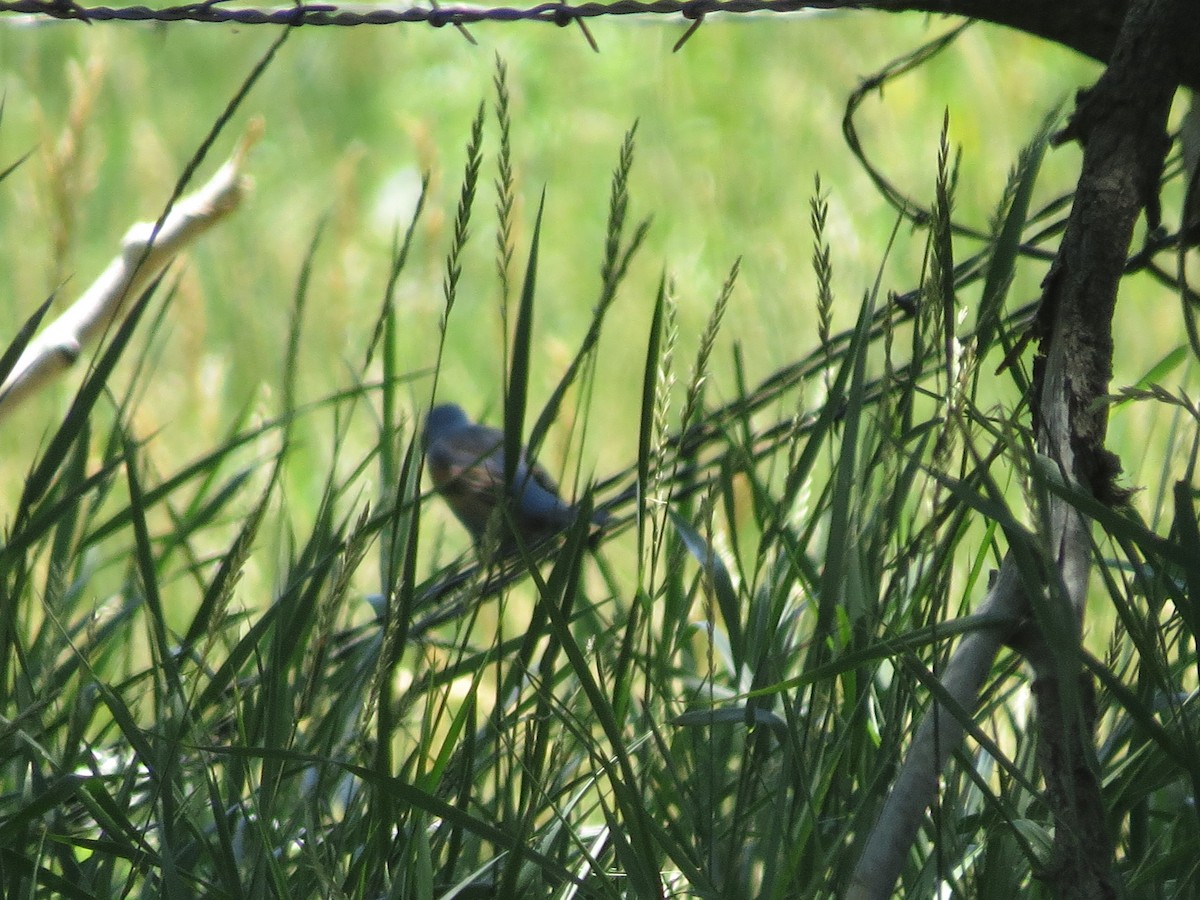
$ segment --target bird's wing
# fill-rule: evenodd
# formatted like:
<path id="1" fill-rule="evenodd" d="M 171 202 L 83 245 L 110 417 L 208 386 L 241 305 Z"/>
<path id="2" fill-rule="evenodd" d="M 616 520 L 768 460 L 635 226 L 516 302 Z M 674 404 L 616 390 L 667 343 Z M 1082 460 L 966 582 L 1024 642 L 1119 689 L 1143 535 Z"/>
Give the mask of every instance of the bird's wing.
<path id="1" fill-rule="evenodd" d="M 550 474 L 539 464 L 535 462 L 529 462 L 528 464 L 532 479 L 550 492 L 557 496 L 559 493 L 559 488 L 557 484 Z"/>
<path id="2" fill-rule="evenodd" d="M 494 494 L 503 480 L 503 436 L 499 431 L 483 426 L 471 425 L 438 436 L 430 442 L 427 452 L 427 463 L 434 483 L 440 489 L 450 488 L 458 492 L 472 491 Z"/>
<path id="3" fill-rule="evenodd" d="M 467 528 L 477 534 L 482 533 L 493 510 L 503 495 L 504 471 L 503 432 L 486 426 L 470 425 L 439 435 L 428 444 L 427 465 L 435 485 Z M 528 461 L 522 454 L 515 473 L 514 491 L 518 498 L 519 515 L 527 528 L 556 530 L 569 525 L 574 516 L 574 510 L 560 499 L 555 481 L 542 466 Z"/>
<path id="4" fill-rule="evenodd" d="M 459 477 L 492 487 L 503 481 L 505 456 L 503 447 L 505 435 L 497 429 L 481 425 L 469 425 L 439 437 L 429 445 L 430 465 L 447 470 L 449 478 Z M 532 481 L 554 495 L 558 495 L 558 487 L 554 480 L 540 464 L 530 462 L 523 454 L 514 473 L 517 487 L 528 481 Z M 468 470 L 477 467 L 483 470 L 472 476 Z"/>
<path id="5" fill-rule="evenodd" d="M 515 489 L 519 499 L 519 506 L 522 516 L 538 527 L 546 527 L 555 530 L 568 526 L 574 519 L 574 509 L 565 503 L 559 495 L 557 485 L 544 468 L 523 458 L 518 468 Z"/>

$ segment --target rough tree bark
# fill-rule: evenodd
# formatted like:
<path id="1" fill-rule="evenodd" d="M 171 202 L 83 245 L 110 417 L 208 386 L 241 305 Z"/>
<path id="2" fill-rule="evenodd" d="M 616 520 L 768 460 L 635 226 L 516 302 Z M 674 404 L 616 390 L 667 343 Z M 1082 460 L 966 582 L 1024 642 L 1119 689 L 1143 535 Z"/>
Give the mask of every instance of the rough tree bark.
<path id="1" fill-rule="evenodd" d="M 956 16 L 999 24 L 1063 45 L 1104 63 L 1112 63 L 1124 22 L 1135 5 L 1131 0 L 1064 0 L 1057 2 L 1042 0 L 870 0 L 853 6 L 900 12 L 917 11 Z M 1171 77 L 1178 83 L 1195 89 L 1200 87 L 1200 53 L 1179 55 L 1163 62 L 1171 68 Z M 1195 29 L 1191 23 L 1183 22 L 1183 26 Z"/>
<path id="2" fill-rule="evenodd" d="M 1167 120 L 1178 84 L 1180 66 L 1196 36 L 1195 6 L 1185 0 L 1139 0 L 1131 5 L 1107 69 L 1094 87 L 1080 97 L 1076 112 L 1060 139 L 1078 139 L 1085 151 L 1073 206 L 1056 260 L 1047 276 L 1038 323 L 1041 341 L 1034 371 L 1034 417 L 1040 449 L 1097 498 L 1110 503 L 1124 499 L 1114 482 L 1121 466 L 1106 446 L 1107 404 L 1113 354 L 1112 316 L 1137 217 L 1144 210 L 1151 229 L 1161 224 L 1158 188 L 1169 143 Z M 1112 844 L 1106 825 L 1092 749 L 1095 714 L 1090 679 L 1076 686 L 1083 673 L 1052 657 L 1041 633 L 1019 635 L 1015 646 L 1038 649 L 1025 655 L 1034 667 L 1043 774 L 1056 827 L 1053 867 L 1045 874 L 1063 898 L 1109 898 L 1118 895 L 1112 868 Z M 1088 529 L 1078 513 L 1060 499 L 1051 503 L 1051 522 L 1060 523 L 1059 566 L 1076 621 L 1083 622 L 1091 550 Z"/>
<path id="3" fill-rule="evenodd" d="M 1101 62 L 1110 62 L 1124 21 L 1131 7 L 1131 0 L 1065 0 L 1061 2 L 1047 2 L 1043 0 L 878 0 L 867 6 L 894 11 L 920 11 L 960 16 L 1006 26 L 1066 46 Z M 1174 61 L 1179 81 L 1188 86 L 1200 86 L 1200 53 Z"/>

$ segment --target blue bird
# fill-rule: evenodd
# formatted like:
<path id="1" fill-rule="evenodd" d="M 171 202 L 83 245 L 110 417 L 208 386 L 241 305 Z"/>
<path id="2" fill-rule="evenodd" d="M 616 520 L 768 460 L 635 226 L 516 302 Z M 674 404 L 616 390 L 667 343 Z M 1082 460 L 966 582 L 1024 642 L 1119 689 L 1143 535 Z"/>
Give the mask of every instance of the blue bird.
<path id="1" fill-rule="evenodd" d="M 433 408 L 427 416 L 423 440 L 427 465 L 436 489 L 477 543 L 482 541 L 495 512 L 506 493 L 503 488 L 505 472 L 504 435 L 500 430 L 472 422 L 459 405 L 443 404 Z M 569 527 L 576 518 L 576 508 L 560 499 L 557 485 L 542 467 L 529 461 L 523 449 L 515 470 L 514 489 L 507 493 L 514 498 L 513 513 L 522 540 L 531 545 Z M 599 525 L 606 521 L 607 515 L 599 512 L 592 520 Z M 513 542 L 511 534 L 500 542 L 502 547 L 511 548 Z"/>

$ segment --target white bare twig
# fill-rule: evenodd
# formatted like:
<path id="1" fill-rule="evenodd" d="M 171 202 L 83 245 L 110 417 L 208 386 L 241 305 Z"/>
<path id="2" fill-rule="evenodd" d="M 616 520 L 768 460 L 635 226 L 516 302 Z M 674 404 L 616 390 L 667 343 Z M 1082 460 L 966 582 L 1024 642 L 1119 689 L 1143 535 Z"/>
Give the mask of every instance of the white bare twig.
<path id="1" fill-rule="evenodd" d="M 250 179 L 241 173 L 248 150 L 261 137 L 262 125 L 257 121 L 251 124 L 231 158 L 199 189 L 177 201 L 156 232 L 154 222 L 135 223 L 125 235 L 120 253 L 88 289 L 65 311 L 30 342 L 0 389 L 0 420 L 11 413 L 17 405 L 71 367 L 80 356 L 85 346 L 99 337 L 121 313 L 127 298 L 135 294 L 166 266 L 175 255 L 215 223 L 236 209 L 249 189 Z"/>
<path id="2" fill-rule="evenodd" d="M 908 856 L 912 836 L 926 809 L 936 800 L 940 775 L 953 752 L 960 746 L 965 728 L 946 706 L 935 700 L 924 716 L 903 765 L 859 859 L 845 896 L 846 900 L 873 900 L 890 897 Z M 943 688 L 961 709 L 971 711 L 977 707 L 980 690 L 1002 645 L 1028 611 L 1018 568 L 1010 553 L 1004 562 L 980 609 L 980 617 L 995 617 L 1001 624 L 967 634 L 956 648 L 941 679 Z"/>

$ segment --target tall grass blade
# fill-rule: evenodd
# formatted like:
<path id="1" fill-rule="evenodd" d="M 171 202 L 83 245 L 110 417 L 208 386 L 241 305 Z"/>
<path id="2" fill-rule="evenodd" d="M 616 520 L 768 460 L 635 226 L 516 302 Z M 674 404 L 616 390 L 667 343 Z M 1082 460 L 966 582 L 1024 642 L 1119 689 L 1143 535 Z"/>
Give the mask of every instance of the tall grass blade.
<path id="1" fill-rule="evenodd" d="M 740 672 L 745 661 L 743 657 L 745 645 L 739 600 L 728 568 L 711 544 L 677 514 L 672 509 L 669 513 L 673 524 L 688 551 L 701 567 L 715 597 L 729 636 L 729 640 L 735 671 Z"/>
<path id="2" fill-rule="evenodd" d="M 17 363 L 20 357 L 36 333 L 45 315 L 56 298 L 56 293 L 52 293 L 26 321 L 0 357 L 0 386 L 4 383 Z M 0 403 L 5 395 L 0 392 Z"/>
<path id="3" fill-rule="evenodd" d="M 165 274 L 164 272 L 154 279 L 134 303 L 88 377 L 78 391 L 62 423 L 52 438 L 41 458 L 27 479 L 19 506 L 18 521 L 25 517 L 34 503 L 41 499 L 77 437 L 81 433 L 84 421 L 90 414 L 117 362 L 129 343 L 135 329 Z"/>
<path id="4" fill-rule="evenodd" d="M 540 234 L 545 201 L 544 189 L 540 199 L 534 226 L 519 303 L 512 342 L 511 367 L 506 383 L 504 417 L 505 484 L 520 493 L 521 486 L 515 484 L 516 471 L 520 460 L 528 392 L 535 294 Z M 530 447 L 530 453 L 536 453 L 536 448 Z"/>
<path id="5" fill-rule="evenodd" d="M 981 360 L 994 340 L 999 326 L 1003 306 L 1014 277 L 1023 233 L 1027 222 L 1034 189 L 1046 147 L 1060 111 L 1056 108 L 1047 115 L 1035 136 L 1022 151 L 1006 186 L 999 213 L 1002 219 L 994 240 L 976 315 L 975 334 L 977 355 Z"/>
<path id="6" fill-rule="evenodd" d="M 666 296 L 666 276 L 664 272 L 660 278 L 649 329 L 646 361 L 643 373 L 639 421 L 636 468 L 636 507 L 639 584 L 643 583 L 641 568 L 645 562 L 647 517 L 649 510 L 649 497 L 652 456 L 652 440 L 654 435 L 656 390 L 660 360 L 664 307 Z"/>

